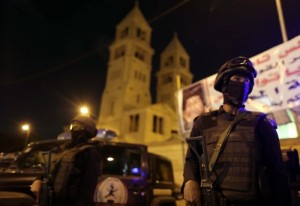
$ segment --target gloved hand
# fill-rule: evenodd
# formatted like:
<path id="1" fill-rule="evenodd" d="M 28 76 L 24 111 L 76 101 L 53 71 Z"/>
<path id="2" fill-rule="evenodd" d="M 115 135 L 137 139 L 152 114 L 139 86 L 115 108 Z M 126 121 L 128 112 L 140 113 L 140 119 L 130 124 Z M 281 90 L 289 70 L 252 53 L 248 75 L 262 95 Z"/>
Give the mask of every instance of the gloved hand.
<path id="1" fill-rule="evenodd" d="M 38 179 L 34 181 L 30 187 L 31 187 L 31 192 L 33 192 L 36 196 L 36 203 L 39 203 L 41 190 L 42 182 L 43 181 Z"/>
<path id="2" fill-rule="evenodd" d="M 200 189 L 198 182 L 194 180 L 190 180 L 186 182 L 184 188 L 184 198 L 190 205 L 197 206 L 201 206 Z"/>

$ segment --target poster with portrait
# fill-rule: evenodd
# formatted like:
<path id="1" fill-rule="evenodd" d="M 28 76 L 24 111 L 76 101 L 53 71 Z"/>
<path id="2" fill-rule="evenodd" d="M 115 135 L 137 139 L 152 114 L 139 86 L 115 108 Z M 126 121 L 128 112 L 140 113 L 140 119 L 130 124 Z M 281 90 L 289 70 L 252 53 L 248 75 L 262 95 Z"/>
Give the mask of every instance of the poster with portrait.
<path id="1" fill-rule="evenodd" d="M 299 36 L 263 52 L 255 56 L 250 58 L 258 72 L 253 90 L 245 104 L 248 110 L 264 112 L 269 114 L 277 111 L 281 118 L 285 115 L 279 112 L 288 108 L 293 110 L 300 107 L 300 36 Z M 199 95 L 199 101 L 203 102 L 205 106 L 205 110 L 209 111 L 218 109 L 223 103 L 223 94 L 213 89 L 216 73 L 204 79 L 198 81 L 178 91 L 178 111 L 182 132 L 184 134 L 189 133 L 193 122 L 191 119 L 203 112 L 200 103 L 192 103 L 196 100 L 189 100 L 189 95 Z M 191 106 L 191 104 L 196 104 L 196 106 Z M 282 122 L 286 122 L 286 120 L 282 120 Z M 190 110 L 185 108 L 191 108 Z"/>
<path id="2" fill-rule="evenodd" d="M 183 89 L 178 92 L 178 108 L 180 119 L 180 124 L 183 135 L 189 133 L 193 125 L 193 122 L 196 117 L 205 112 L 205 104 L 203 87 L 203 83 L 199 81 Z"/>

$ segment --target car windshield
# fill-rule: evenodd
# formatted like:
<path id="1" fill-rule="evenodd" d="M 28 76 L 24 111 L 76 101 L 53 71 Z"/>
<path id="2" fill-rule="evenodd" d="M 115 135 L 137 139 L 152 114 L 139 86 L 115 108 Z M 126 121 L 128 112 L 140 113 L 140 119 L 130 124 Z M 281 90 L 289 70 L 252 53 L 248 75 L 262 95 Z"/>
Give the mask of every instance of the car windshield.
<path id="1" fill-rule="evenodd" d="M 59 145 L 60 145 L 64 143 L 64 141 L 55 141 L 53 142 L 48 142 L 42 143 L 32 146 L 30 146 L 24 149 L 24 150 L 19 156 L 16 161 L 14 166 L 15 166 L 19 169 L 26 169 L 30 168 L 31 169 L 35 169 L 43 171 L 46 164 L 47 164 L 49 155 L 49 151 L 51 151 L 51 158 L 53 161 L 59 152 L 62 152 L 58 149 Z"/>
<path id="2" fill-rule="evenodd" d="M 36 150 L 38 151 L 35 151 L 24 154 L 18 158 L 17 165 L 19 169 L 24 169 L 29 168 L 33 169 L 34 168 L 38 168 L 43 169 L 47 163 L 49 159 L 48 160 L 49 155 L 49 151 L 42 151 Z M 55 159 L 56 154 L 57 155 L 55 152 L 51 152 L 51 159 Z"/>
<path id="3" fill-rule="evenodd" d="M 117 175 L 124 176 L 140 176 L 141 174 L 141 153 L 142 153 L 140 148 L 121 147 L 117 146 L 106 145 L 101 149 L 101 153 L 103 157 L 103 174 Z"/>

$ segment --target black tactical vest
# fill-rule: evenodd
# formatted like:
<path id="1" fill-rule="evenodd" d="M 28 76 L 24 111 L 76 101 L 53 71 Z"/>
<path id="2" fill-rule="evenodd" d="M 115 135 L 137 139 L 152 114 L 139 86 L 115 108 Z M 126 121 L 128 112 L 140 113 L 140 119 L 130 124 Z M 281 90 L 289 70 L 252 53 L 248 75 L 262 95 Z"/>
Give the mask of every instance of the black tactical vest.
<path id="1" fill-rule="evenodd" d="M 214 180 L 214 186 L 216 189 L 221 191 L 225 198 L 233 202 L 242 202 L 252 200 L 257 198 L 259 185 L 259 177 L 261 161 L 260 159 L 261 145 L 255 134 L 256 127 L 258 120 L 265 117 L 264 113 L 249 112 L 237 125 L 231 132 L 225 144 L 224 149 L 221 153 L 215 165 L 215 169 L 212 176 Z M 210 161 L 217 143 L 222 133 L 232 122 L 218 117 L 217 112 L 211 112 L 210 115 L 201 116 L 201 120 L 203 127 L 203 134 L 206 139 L 206 143 L 208 156 L 208 161 Z"/>
<path id="2" fill-rule="evenodd" d="M 67 151 L 62 153 L 58 160 L 59 168 L 56 175 L 54 179 L 53 188 L 54 195 L 57 197 L 64 198 L 68 197 L 68 187 L 70 187 L 69 182 L 70 184 L 70 176 L 73 175 L 79 174 L 83 171 L 79 171 L 79 169 L 74 166 L 74 163 L 76 155 L 86 150 L 87 149 L 95 147 L 91 145 L 81 145 L 83 146 L 78 146 L 71 149 Z"/>

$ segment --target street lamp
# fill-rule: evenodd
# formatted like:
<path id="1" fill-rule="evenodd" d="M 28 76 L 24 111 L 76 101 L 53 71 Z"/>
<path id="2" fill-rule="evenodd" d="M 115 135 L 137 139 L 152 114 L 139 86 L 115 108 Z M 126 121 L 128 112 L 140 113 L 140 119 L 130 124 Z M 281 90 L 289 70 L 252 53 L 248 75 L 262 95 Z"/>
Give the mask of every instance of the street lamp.
<path id="1" fill-rule="evenodd" d="M 29 138 L 30 134 L 30 125 L 26 123 L 22 125 L 21 128 L 25 133 L 26 131 L 26 138 L 25 145 L 29 144 L 28 143 Z"/>
<path id="2" fill-rule="evenodd" d="M 87 115 L 88 117 L 89 113 L 89 108 L 85 106 L 82 106 L 80 109 L 80 114 L 85 115 Z"/>

